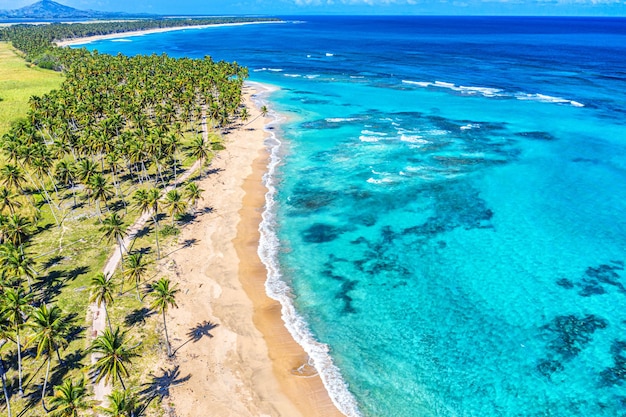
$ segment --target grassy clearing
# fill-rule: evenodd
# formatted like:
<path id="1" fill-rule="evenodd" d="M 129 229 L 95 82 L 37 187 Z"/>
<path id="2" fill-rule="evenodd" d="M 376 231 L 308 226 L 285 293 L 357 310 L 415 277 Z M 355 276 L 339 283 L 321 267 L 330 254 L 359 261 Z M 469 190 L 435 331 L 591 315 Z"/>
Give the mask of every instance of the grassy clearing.
<path id="1" fill-rule="evenodd" d="M 60 86 L 64 78 L 60 73 L 31 66 L 6 42 L 0 42 L 0 137 L 7 132 L 12 121 L 25 116 L 27 112 L 29 98 L 34 95 L 42 95 Z"/>

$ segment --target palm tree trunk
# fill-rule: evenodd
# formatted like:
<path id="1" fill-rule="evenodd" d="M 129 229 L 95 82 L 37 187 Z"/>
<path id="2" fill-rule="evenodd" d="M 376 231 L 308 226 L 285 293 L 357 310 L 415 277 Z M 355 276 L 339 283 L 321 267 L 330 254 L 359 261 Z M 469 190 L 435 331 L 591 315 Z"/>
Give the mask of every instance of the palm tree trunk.
<path id="1" fill-rule="evenodd" d="M 42 403 L 42 407 L 46 412 L 50 411 L 46 408 L 45 401 L 45 394 L 46 392 L 49 375 L 51 364 L 51 352 L 48 352 L 48 361 L 46 373 L 42 390 L 42 394 L 41 399 Z"/>
<path id="2" fill-rule="evenodd" d="M 118 238 L 118 243 L 120 255 L 120 266 L 122 274 L 122 277 L 124 276 L 124 272 L 123 261 L 124 261 L 123 256 L 123 244 L 122 240 Z M 123 277 L 121 280 L 120 295 L 123 291 L 124 283 L 124 279 Z"/>
<path id="3" fill-rule="evenodd" d="M 22 369 L 21 348 L 20 335 L 19 331 L 19 327 L 16 327 L 16 335 L 18 359 L 18 373 L 19 395 L 22 396 L 24 395 L 22 381 Z"/>
<path id="4" fill-rule="evenodd" d="M 110 320 L 110 316 L 109 316 L 106 302 L 103 303 L 104 309 L 104 310 L 108 325 L 110 330 L 112 331 L 111 321 Z"/>
<path id="5" fill-rule="evenodd" d="M 10 401 L 6 385 L 6 373 L 3 360 L 0 357 L 0 377 L 2 381 L 2 383 L 3 391 L 5 399 L 7 411 L 7 417 L 12 417 L 12 413 L 10 403 Z M 6 339 L 1 341 L 0 343 L 0 347 L 1 347 L 6 343 Z"/>
<path id="6" fill-rule="evenodd" d="M 141 301 L 141 296 L 139 290 L 139 280 L 140 279 L 136 278 L 136 286 L 137 300 L 140 301 Z"/>
<path id="7" fill-rule="evenodd" d="M 166 341 L 167 353 L 168 357 L 171 357 L 172 355 L 171 348 L 169 340 L 168 332 L 166 322 L 165 314 L 165 310 L 163 310 L 162 313 L 164 328 L 165 335 L 166 337 Z"/>
<path id="8" fill-rule="evenodd" d="M 156 246 L 157 248 L 157 260 L 160 260 L 160 254 L 159 237 L 158 222 L 156 212 L 155 215 L 153 217 L 153 221 L 155 225 Z"/>

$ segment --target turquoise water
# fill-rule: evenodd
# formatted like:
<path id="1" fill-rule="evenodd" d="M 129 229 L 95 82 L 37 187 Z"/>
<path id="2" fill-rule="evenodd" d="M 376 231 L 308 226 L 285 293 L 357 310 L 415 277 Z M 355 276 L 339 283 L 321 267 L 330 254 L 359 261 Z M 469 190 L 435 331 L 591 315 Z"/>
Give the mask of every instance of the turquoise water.
<path id="1" fill-rule="evenodd" d="M 626 126 L 626 20 L 618 19 L 311 17 L 303 22 L 177 32 L 89 44 L 102 52 L 161 53 L 235 60 L 251 68 L 251 79 L 280 86 L 269 107 L 286 117 L 270 141 L 274 154 L 262 253 L 270 268 L 270 292 L 284 302 L 287 325 L 310 352 L 336 403 L 350 416 L 626 416 L 626 323 L 624 266 L 626 243 Z"/>

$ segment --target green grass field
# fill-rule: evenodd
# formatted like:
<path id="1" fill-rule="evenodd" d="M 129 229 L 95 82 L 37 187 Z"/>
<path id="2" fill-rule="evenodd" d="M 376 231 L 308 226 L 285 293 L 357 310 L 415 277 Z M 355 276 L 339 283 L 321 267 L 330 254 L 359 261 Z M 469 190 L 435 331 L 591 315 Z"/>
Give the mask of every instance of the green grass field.
<path id="1" fill-rule="evenodd" d="M 30 97 L 34 95 L 42 95 L 60 86 L 64 79 L 61 73 L 30 66 L 7 42 L 0 42 L 0 136 L 7 133 L 12 121 L 25 116 L 29 107 L 28 102 Z"/>

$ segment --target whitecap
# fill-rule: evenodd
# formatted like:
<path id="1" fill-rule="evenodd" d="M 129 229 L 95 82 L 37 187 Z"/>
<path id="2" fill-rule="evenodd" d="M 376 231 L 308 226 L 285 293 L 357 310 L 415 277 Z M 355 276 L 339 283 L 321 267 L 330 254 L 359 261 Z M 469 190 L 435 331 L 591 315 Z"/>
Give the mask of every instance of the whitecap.
<path id="1" fill-rule="evenodd" d="M 553 96 L 538 93 L 536 94 L 522 93 L 517 93 L 515 96 L 518 100 L 544 102 L 545 103 L 568 104 L 576 107 L 584 107 L 584 104 L 575 101 Z"/>
<path id="2" fill-rule="evenodd" d="M 368 130 L 362 130 L 361 133 L 362 135 L 381 136 L 387 136 L 387 133 L 381 132 L 372 131 Z"/>
<path id="3" fill-rule="evenodd" d="M 331 123 L 335 123 L 350 122 L 355 121 L 360 119 L 356 118 L 326 118 L 325 121 Z"/>
<path id="4" fill-rule="evenodd" d="M 334 54 L 332 53 L 326 53 L 325 56 L 330 57 L 334 56 Z"/>
<path id="5" fill-rule="evenodd" d="M 363 142 L 379 142 L 381 138 L 376 136 L 368 136 L 362 135 L 358 138 Z"/>
<path id="6" fill-rule="evenodd" d="M 319 75 L 318 75 L 312 74 L 314 75 L 306 75 L 305 78 L 310 79 L 314 79 L 319 77 Z"/>
<path id="7" fill-rule="evenodd" d="M 471 123 L 460 127 L 460 130 L 468 130 L 476 128 L 480 128 L 480 124 L 477 124 Z"/>
<path id="8" fill-rule="evenodd" d="M 127 39 L 124 38 L 120 39 L 111 39 L 111 42 L 133 42 L 131 39 Z"/>
<path id="9" fill-rule="evenodd" d="M 417 135 L 406 135 L 402 134 L 400 138 L 401 141 L 416 144 L 427 144 L 430 142 L 428 141 L 423 139 L 421 136 Z"/>
<path id="10" fill-rule="evenodd" d="M 428 82 L 414 81 L 406 80 L 402 80 L 402 83 L 406 84 L 415 85 L 422 87 L 428 87 L 432 85 L 432 83 Z"/>
<path id="11" fill-rule="evenodd" d="M 291 74 L 285 73 L 284 76 L 287 77 L 298 78 L 303 76 L 299 74 Z"/>
<path id="12" fill-rule="evenodd" d="M 382 184 L 391 183 L 394 181 L 390 178 L 386 178 L 378 179 L 370 178 L 366 181 L 369 183 L 374 184 Z"/>

